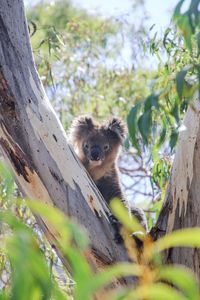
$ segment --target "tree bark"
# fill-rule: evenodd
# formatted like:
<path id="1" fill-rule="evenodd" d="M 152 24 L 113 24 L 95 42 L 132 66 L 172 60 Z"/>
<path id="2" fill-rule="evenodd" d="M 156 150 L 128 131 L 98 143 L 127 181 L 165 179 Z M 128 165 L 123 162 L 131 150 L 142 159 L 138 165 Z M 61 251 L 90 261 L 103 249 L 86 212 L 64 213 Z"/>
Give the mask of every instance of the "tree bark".
<path id="1" fill-rule="evenodd" d="M 199 199 L 200 195 L 200 102 L 197 96 L 196 99 L 190 104 L 185 116 L 183 123 L 180 129 L 178 144 L 173 164 L 171 176 L 166 195 L 165 201 L 156 226 L 152 229 L 151 233 L 154 239 L 157 239 L 167 233 L 178 229 L 190 227 L 200 227 L 200 203 Z M 185 265 L 193 270 L 199 279 L 200 277 L 200 250 L 195 248 L 173 248 L 165 253 L 165 258 L 168 263 L 177 263 Z"/>
<path id="2" fill-rule="evenodd" d="M 91 245 L 91 251 L 88 260 L 94 269 L 119 261 L 127 260 L 127 255 L 123 245 L 116 244 L 114 240 L 114 231 L 109 221 L 110 212 L 94 184 L 70 147 L 67 143 L 67 138 L 62 126 L 48 100 L 36 70 L 32 54 L 22 0 L 1 0 L 0 9 L 0 146 L 3 154 L 9 163 L 12 169 L 21 191 L 29 198 L 56 206 L 67 216 L 76 218 L 87 230 Z M 54 243 L 56 237 L 44 220 L 38 218 L 39 225 L 44 232 L 48 232 L 47 237 L 50 243 Z M 57 250 L 66 267 L 68 263 Z"/>

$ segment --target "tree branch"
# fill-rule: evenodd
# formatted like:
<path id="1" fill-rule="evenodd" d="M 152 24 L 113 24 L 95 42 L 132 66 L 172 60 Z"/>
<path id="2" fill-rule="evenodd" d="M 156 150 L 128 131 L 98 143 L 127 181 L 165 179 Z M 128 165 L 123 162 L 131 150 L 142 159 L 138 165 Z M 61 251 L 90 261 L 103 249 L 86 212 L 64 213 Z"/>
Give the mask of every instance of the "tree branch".
<path id="1" fill-rule="evenodd" d="M 114 240 L 114 231 L 109 221 L 110 212 L 100 194 L 67 142 L 66 135 L 57 117 L 48 100 L 37 72 L 32 54 L 22 0 L 1 0 L 0 11 L 0 127 L 0 145 L 2 152 L 12 169 L 17 183 L 24 195 L 29 198 L 56 206 L 68 217 L 74 217 L 87 229 L 91 245 L 91 252 L 89 261 L 93 267 L 98 268 L 114 262 L 127 260 L 127 255 L 123 245 L 116 244 Z M 37 217 L 38 224 L 47 235 L 48 240 L 53 244 L 56 237 L 45 221 Z M 66 266 L 68 266 L 66 260 L 57 248 L 57 252 Z"/>

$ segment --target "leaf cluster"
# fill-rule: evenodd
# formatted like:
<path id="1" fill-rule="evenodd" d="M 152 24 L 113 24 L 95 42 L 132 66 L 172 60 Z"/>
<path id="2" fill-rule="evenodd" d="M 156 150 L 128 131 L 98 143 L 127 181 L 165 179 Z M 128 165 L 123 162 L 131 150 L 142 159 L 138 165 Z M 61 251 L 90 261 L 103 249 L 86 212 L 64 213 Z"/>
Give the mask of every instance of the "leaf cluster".
<path id="1" fill-rule="evenodd" d="M 165 265 L 162 261 L 161 251 L 177 246 L 192 247 L 200 247 L 200 229 L 196 228 L 180 230 L 167 235 L 157 241 L 153 242 L 150 236 L 145 234 L 137 220 L 130 217 L 126 210 L 118 200 L 113 200 L 112 207 L 113 212 L 123 225 L 121 232 L 130 260 L 129 262 L 121 262 L 94 273 L 94 271 L 87 261 L 88 253 L 89 252 L 87 234 L 73 221 L 65 217 L 63 213 L 52 207 L 40 203 L 36 201 L 27 200 L 27 204 L 31 211 L 43 218 L 54 230 L 56 237 L 54 245 L 65 257 L 69 264 L 69 268 L 73 277 L 73 288 L 70 293 L 62 288 L 61 282 L 57 281 L 51 270 L 51 266 L 45 256 L 37 237 L 38 233 L 35 232 L 22 221 L 19 215 L 9 208 L 3 209 L 0 214 L 1 237 L 0 252 L 0 279 L 1 285 L 4 279 L 4 286 L 0 293 L 0 299 L 35 299 L 65 299 L 88 300 L 93 298 L 97 293 L 106 299 L 167 299 L 194 300 L 200 299 L 197 282 L 192 272 L 182 266 Z M 138 279 L 133 286 L 111 289 L 111 282 L 116 282 L 116 278 L 120 279 L 128 276 L 132 276 Z M 132 236 L 133 231 L 143 242 L 143 251 L 138 251 Z M 8 193 L 8 195 L 14 202 L 15 208 L 19 208 L 24 205 L 22 200 Z M 8 179 L 8 171 L 5 178 Z M 11 184 L 7 190 L 11 190 Z M 1 178 L 4 178 L 1 172 Z M 9 183 L 13 180 L 10 178 Z"/>

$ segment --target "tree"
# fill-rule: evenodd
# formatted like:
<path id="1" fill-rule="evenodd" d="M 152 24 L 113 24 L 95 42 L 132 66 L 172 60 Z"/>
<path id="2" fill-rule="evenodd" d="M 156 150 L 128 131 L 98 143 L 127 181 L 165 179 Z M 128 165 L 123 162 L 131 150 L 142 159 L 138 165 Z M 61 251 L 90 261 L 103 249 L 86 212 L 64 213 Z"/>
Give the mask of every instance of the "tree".
<path id="1" fill-rule="evenodd" d="M 141 40 L 147 37 L 148 33 L 140 25 L 138 30 L 131 28 L 134 26 L 122 17 L 116 18 L 105 18 L 85 12 L 78 7 L 73 7 L 68 0 L 57 0 L 53 3 L 47 0 L 39 3 L 33 7 L 27 7 L 27 17 L 31 35 L 31 43 L 37 68 L 48 96 L 65 129 L 68 130 L 73 118 L 81 114 L 91 114 L 100 122 L 104 119 L 109 119 L 111 115 L 117 115 L 126 120 L 127 114 L 131 107 L 134 103 L 147 96 L 150 91 L 149 87 L 150 81 L 152 76 L 156 76 L 156 72 L 151 72 L 141 67 L 137 69 L 133 66 L 139 64 L 133 53 L 134 61 L 130 58 L 124 61 L 123 54 L 128 40 L 131 39 L 129 44 L 134 45 L 134 51 L 137 51 L 137 57 L 139 57 L 141 45 L 132 40 L 134 36 Z M 143 186 L 147 181 L 149 184 L 149 179 L 146 175 L 149 167 L 145 161 L 138 158 L 124 147 L 119 163 L 120 173 L 124 174 L 123 178 L 129 178 L 121 181 L 129 198 L 137 201 L 138 197 L 152 198 L 153 194 L 150 187 L 148 191 L 144 189 L 138 189 L 135 192 L 131 187 L 137 185 L 139 180 Z M 134 17 L 137 16 L 137 8 L 140 4 L 134 6 Z M 131 162 L 131 167 L 127 170 L 126 165 L 127 160 Z M 125 145 L 128 146 L 128 139 Z"/>
<path id="2" fill-rule="evenodd" d="M 117 260 L 127 259 L 124 248 L 120 245 L 116 245 L 113 240 L 113 229 L 109 222 L 110 213 L 103 201 L 88 177 L 81 168 L 73 152 L 67 144 L 64 132 L 46 98 L 34 66 L 24 15 L 22 2 L 15 1 L 10 7 L 10 0 L 4 0 L 0 10 L 1 34 L 2 38 L 0 44 L 1 86 L 0 92 L 1 100 L 1 147 L 4 154 L 9 160 L 15 174 L 16 179 L 22 191 L 31 198 L 36 198 L 41 201 L 51 203 L 62 210 L 68 215 L 76 216 L 88 230 L 91 243 L 91 251 L 89 255 L 89 262 L 97 268 Z M 199 121 L 197 111 L 196 103 L 191 105 L 185 119 L 193 119 L 193 127 L 181 136 L 184 140 L 184 144 L 180 143 L 177 153 L 173 170 L 171 183 L 165 204 L 156 227 L 151 234 L 157 239 L 161 231 L 171 230 L 191 221 L 190 214 L 197 199 L 198 189 L 197 180 L 198 169 L 192 170 L 190 162 L 195 162 L 198 168 L 198 125 Z M 139 116 L 138 125 L 142 138 L 147 144 L 150 133 L 149 128 L 146 133 L 147 126 L 152 127 L 152 116 L 158 108 L 158 94 L 146 98 L 144 105 L 144 114 Z M 49 233 L 48 238 L 52 244 L 56 236 L 45 220 L 37 218 L 42 229 Z M 137 147 L 137 140 L 134 135 L 136 131 L 131 124 L 131 119 L 142 105 L 132 110 L 128 120 L 130 133 L 133 143 Z M 186 150 L 188 161 L 179 159 L 183 144 L 185 148 L 185 138 L 191 146 Z M 187 215 L 181 214 L 180 218 L 175 218 L 178 214 L 178 208 L 183 207 L 183 203 L 188 203 Z M 179 171 L 184 166 L 189 170 L 187 179 L 176 180 L 183 173 Z M 177 253 L 172 249 L 170 257 L 172 263 L 177 262 Z M 198 260 L 194 264 L 186 263 L 198 272 Z M 180 77 L 178 83 L 179 91 L 183 92 L 183 79 L 180 85 Z M 184 248 L 182 257 L 187 257 L 188 253 Z M 96 236 L 101 231 L 101 244 Z M 169 205 L 174 204 L 171 214 L 169 210 Z M 181 202 L 180 195 L 185 194 Z M 116 254 L 112 257 L 110 250 Z M 187 44 L 191 46 L 187 36 Z M 74 206 L 75 202 L 81 210 Z M 66 158 L 66 165 L 62 164 Z M 191 136 L 194 138 L 190 144 Z M 191 192 L 187 193 L 190 186 Z M 72 173 L 70 177 L 68 170 Z M 173 187 L 176 181 L 177 186 Z M 169 215 L 169 222 L 166 221 Z M 15 18 L 11 17 L 15 14 Z M 194 203 L 191 199 L 195 199 Z"/>
<path id="3" fill-rule="evenodd" d="M 200 224 L 200 212 L 198 203 L 199 199 L 199 170 L 199 129 L 200 67 L 199 63 L 200 51 L 199 41 L 200 37 L 199 6 L 199 1 L 191 1 L 188 8 L 185 12 L 182 7 L 184 1 L 179 1 L 174 10 L 173 20 L 176 26 L 176 30 L 172 34 L 172 29 L 168 28 L 165 33 L 163 41 L 164 46 L 169 57 L 165 65 L 167 76 L 160 76 L 157 83 L 155 90 L 160 87 L 159 82 L 165 79 L 165 83 L 160 91 L 154 92 L 145 99 L 144 103 L 140 103 L 132 108 L 128 118 L 130 134 L 133 143 L 139 152 L 142 144 L 150 148 L 153 160 L 157 160 L 159 157 L 158 151 L 162 151 L 163 144 L 169 141 L 169 148 L 173 149 L 176 144 L 178 137 L 178 143 L 173 164 L 170 178 L 163 206 L 156 224 L 151 230 L 151 234 L 155 240 L 169 232 L 179 229 L 191 227 L 198 227 Z M 167 263 L 177 263 L 185 265 L 191 268 L 196 274 L 198 278 L 200 274 L 199 263 L 199 250 L 195 248 L 172 248 L 165 255 Z M 165 187 L 166 180 L 162 180 L 162 165 L 158 171 L 158 175 L 155 176 L 155 182 L 159 185 Z M 154 38 L 152 42 L 154 46 L 154 52 L 157 53 L 158 49 L 158 42 Z M 182 123 L 180 119 L 181 114 L 186 114 Z M 174 38 L 169 35 L 171 33 Z M 171 135 L 167 134 L 171 131 Z"/>
<path id="4" fill-rule="evenodd" d="M 26 197 L 56 206 L 68 216 L 75 217 L 88 230 L 91 246 L 91 251 L 87 256 L 89 262 L 96 269 L 113 262 L 127 259 L 127 255 L 123 246 L 115 244 L 114 237 L 114 232 L 109 220 L 110 212 L 96 188 L 77 159 L 73 151 L 67 143 L 66 135 L 47 98 L 36 70 L 31 50 L 28 31 L 24 13 L 23 1 L 2 0 L 0 11 L 0 29 L 1 33 L 0 52 L 0 89 L 1 137 L 0 141 L 2 153 L 9 163 L 15 176 L 16 181 L 22 192 Z M 57 238 L 55 233 L 45 220 L 36 216 L 39 225 L 46 234 L 52 246 Z M 68 266 L 66 259 L 58 252 L 64 264 Z"/>
<path id="5" fill-rule="evenodd" d="M 200 136 L 199 126 L 200 122 L 199 117 L 200 107 L 199 98 L 198 94 L 189 107 L 184 119 L 183 125 L 182 126 L 184 130 L 179 133 L 179 140 L 173 164 L 172 172 L 164 204 L 156 225 L 152 230 L 152 234 L 155 239 L 157 239 L 167 233 L 178 229 L 192 227 L 200 227 L 199 194 L 199 176 L 200 162 L 199 158 Z M 193 270 L 199 279 L 200 277 L 200 267 L 199 255 L 200 253 L 198 248 L 172 248 L 166 254 L 166 259 L 168 263 L 177 263 L 185 265 Z"/>

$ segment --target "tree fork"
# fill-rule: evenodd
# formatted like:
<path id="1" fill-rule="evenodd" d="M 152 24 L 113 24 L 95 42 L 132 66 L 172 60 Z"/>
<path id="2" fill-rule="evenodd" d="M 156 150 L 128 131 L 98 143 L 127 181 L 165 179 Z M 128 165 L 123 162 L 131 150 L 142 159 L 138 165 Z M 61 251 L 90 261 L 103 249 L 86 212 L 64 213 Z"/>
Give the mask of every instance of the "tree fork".
<path id="1" fill-rule="evenodd" d="M 44 203 L 50 204 L 60 209 L 66 216 L 73 217 L 87 229 L 91 245 L 91 251 L 88 259 L 93 268 L 97 269 L 117 261 L 124 261 L 128 259 L 126 251 L 122 245 L 117 244 L 114 240 L 114 231 L 109 221 L 110 212 L 97 189 L 80 163 L 73 151 L 67 143 L 66 135 L 48 100 L 37 72 L 32 54 L 24 10 L 23 0 L 1 0 L 0 11 L 0 127 L 0 146 L 4 156 L 12 168 L 17 184 L 24 195 L 31 199 L 35 199 Z M 48 232 L 47 237 L 52 245 L 56 237 L 43 219 L 36 217 L 43 232 Z M 57 249 L 58 254 L 67 268 L 66 260 Z"/>

